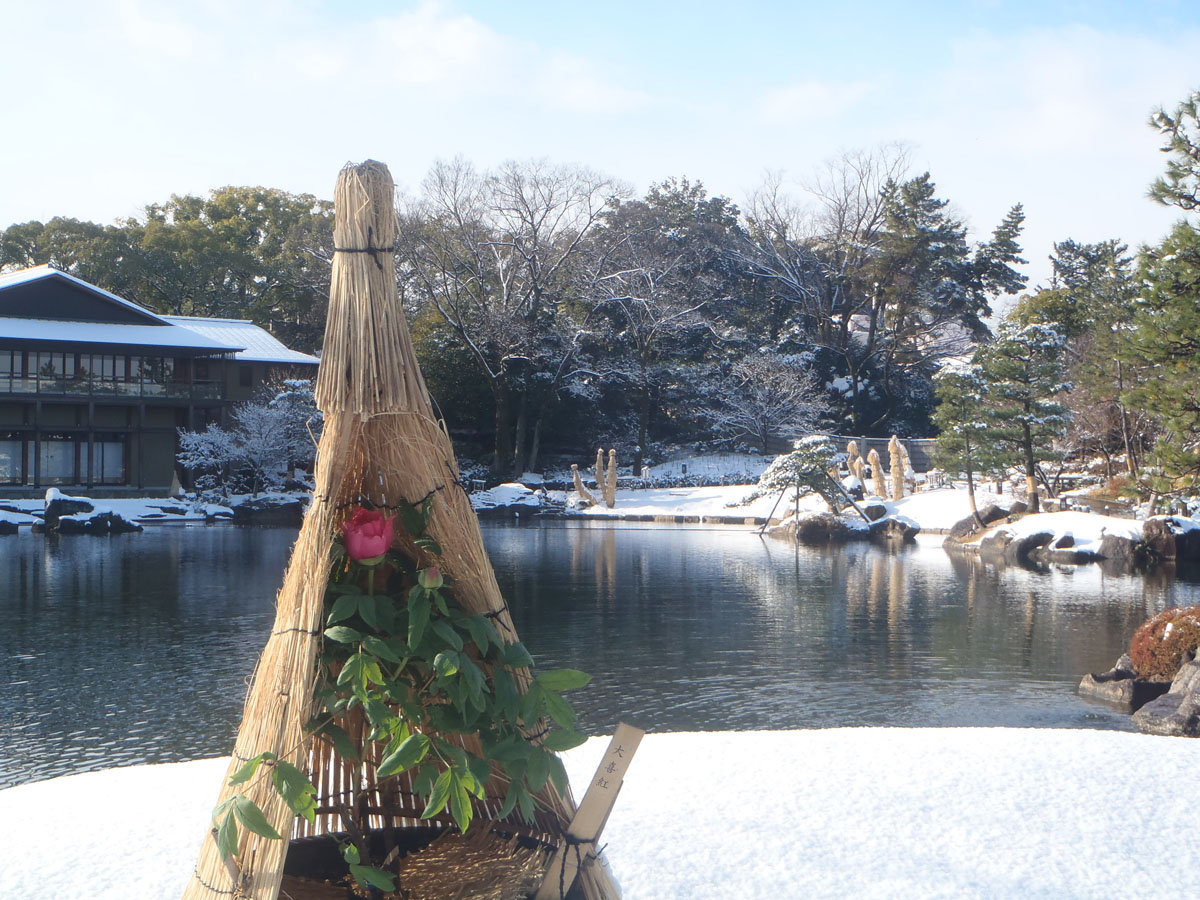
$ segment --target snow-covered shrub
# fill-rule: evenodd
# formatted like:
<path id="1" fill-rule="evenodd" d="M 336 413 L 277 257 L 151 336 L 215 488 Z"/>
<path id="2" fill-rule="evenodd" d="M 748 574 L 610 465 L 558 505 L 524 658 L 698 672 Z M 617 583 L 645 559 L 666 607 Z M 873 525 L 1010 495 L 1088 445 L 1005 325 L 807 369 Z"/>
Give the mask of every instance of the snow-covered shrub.
<path id="1" fill-rule="evenodd" d="M 311 461 L 315 451 L 314 437 L 320 430 L 320 415 L 313 401 L 311 382 L 294 380 L 286 382 L 261 399 L 239 405 L 231 412 L 229 429 L 211 423 L 203 432 L 179 431 L 178 463 L 195 476 L 197 488 L 206 499 L 219 498 L 231 492 L 252 492 L 283 487 L 293 465 Z"/>
<path id="2" fill-rule="evenodd" d="M 754 491 L 744 500 L 743 505 L 763 496 L 776 495 L 794 489 L 796 498 L 815 492 L 824 499 L 831 510 L 837 511 L 839 504 L 839 496 L 835 485 L 828 472 L 836 463 L 839 453 L 832 441 L 826 435 L 810 435 L 795 442 L 793 452 L 777 457 L 761 476 Z"/>
<path id="3" fill-rule="evenodd" d="M 1164 610 L 1140 626 L 1134 634 L 1130 647 L 1130 657 L 1137 675 L 1142 678 L 1157 681 L 1168 681 L 1174 678 L 1188 654 L 1195 656 L 1200 645 L 1200 605 Z"/>

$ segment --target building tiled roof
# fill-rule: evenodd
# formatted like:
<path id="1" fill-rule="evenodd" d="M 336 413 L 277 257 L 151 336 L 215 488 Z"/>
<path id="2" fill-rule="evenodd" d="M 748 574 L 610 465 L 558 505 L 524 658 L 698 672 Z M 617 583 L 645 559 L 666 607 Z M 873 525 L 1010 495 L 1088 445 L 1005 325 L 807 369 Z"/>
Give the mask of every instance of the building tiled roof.
<path id="1" fill-rule="evenodd" d="M 0 317 L 0 339 L 57 343 L 73 343 L 199 351 L 205 354 L 232 353 L 239 349 L 201 334 L 193 330 L 169 323 L 162 325 L 140 325 L 120 323 L 77 322 L 28 318 Z"/>
<path id="2" fill-rule="evenodd" d="M 214 353 L 226 353 L 241 361 L 296 365 L 318 365 L 319 358 L 290 349 L 268 332 L 248 320 L 161 315 L 51 266 L 44 265 L 0 275 L 0 290 L 47 279 L 61 279 L 87 292 L 101 303 L 115 304 L 137 315 L 136 322 L 109 322 L 44 319 L 27 316 L 0 316 L 0 339 L 166 348 Z"/>
<path id="3" fill-rule="evenodd" d="M 247 320 L 177 316 L 161 316 L 165 320 L 232 348 L 241 348 L 234 357 L 240 361 L 261 362 L 283 364 L 317 365 L 320 361 L 317 357 L 290 349 L 264 329 Z"/>

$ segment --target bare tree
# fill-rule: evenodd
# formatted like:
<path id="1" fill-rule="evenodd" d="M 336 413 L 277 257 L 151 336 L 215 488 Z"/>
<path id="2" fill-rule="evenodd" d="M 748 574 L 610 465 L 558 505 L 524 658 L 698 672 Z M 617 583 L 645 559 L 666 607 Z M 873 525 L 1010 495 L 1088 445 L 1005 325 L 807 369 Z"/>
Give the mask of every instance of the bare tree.
<path id="1" fill-rule="evenodd" d="M 748 208 L 749 230 L 739 256 L 752 275 L 771 285 L 774 304 L 769 336 L 776 340 L 786 322 L 796 322 L 815 347 L 828 350 L 843 360 L 849 379 L 851 412 L 856 413 L 865 370 L 879 353 L 880 296 L 871 279 L 869 264 L 878 254 L 886 215 L 885 186 L 901 178 L 908 166 L 908 150 L 900 145 L 886 145 L 875 150 L 847 152 L 828 162 L 803 186 L 807 203 L 786 191 L 781 174 L 770 175 L 752 196 Z"/>
<path id="2" fill-rule="evenodd" d="M 782 356 L 771 354 L 757 354 L 738 360 L 719 392 L 713 414 L 714 425 L 731 440 L 750 439 L 766 455 L 771 438 L 794 440 L 811 431 L 827 407 L 823 393 L 803 360 L 796 356 Z"/>
<path id="3" fill-rule="evenodd" d="M 575 264 L 585 238 L 594 227 L 610 198 L 623 189 L 613 180 L 580 167 L 553 165 L 543 160 L 507 162 L 491 172 L 480 172 L 463 158 L 436 163 L 424 181 L 420 198 L 401 203 L 398 251 L 401 277 L 409 294 L 433 306 L 471 356 L 490 388 L 495 404 L 495 474 L 518 474 L 536 458 L 543 414 L 570 373 L 576 346 L 571 328 L 562 328 L 561 309 L 582 294 L 578 279 L 588 270 Z"/>

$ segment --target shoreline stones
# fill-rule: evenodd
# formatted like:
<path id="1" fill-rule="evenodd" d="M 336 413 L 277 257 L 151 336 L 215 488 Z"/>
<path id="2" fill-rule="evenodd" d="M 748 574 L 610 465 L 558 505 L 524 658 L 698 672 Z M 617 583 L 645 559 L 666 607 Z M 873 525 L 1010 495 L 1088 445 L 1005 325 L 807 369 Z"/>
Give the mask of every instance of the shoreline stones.
<path id="1" fill-rule="evenodd" d="M 269 497 L 262 497 L 248 500 L 233 507 L 232 522 L 236 525 L 269 526 L 286 526 L 301 527 L 305 508 L 299 499 Z"/>
<path id="2" fill-rule="evenodd" d="M 60 534 L 76 534 L 105 535 L 143 532 L 142 526 L 111 510 L 101 510 L 90 513 L 80 513 L 59 517 L 55 531 Z"/>
<path id="3" fill-rule="evenodd" d="M 1171 682 L 1153 681 L 1138 678 L 1129 655 L 1124 653 L 1110 670 L 1102 673 L 1090 673 L 1084 676 L 1077 691 L 1082 696 L 1120 706 L 1132 713 L 1166 693 L 1171 686 Z"/>
<path id="4" fill-rule="evenodd" d="M 1180 667 L 1167 692 L 1147 703 L 1133 713 L 1133 723 L 1144 733 L 1167 736 L 1200 737 L 1200 662 L 1190 661 Z"/>
<path id="5" fill-rule="evenodd" d="M 869 540 L 890 545 L 914 542 L 920 528 L 916 522 L 901 516 L 885 516 L 868 523 L 855 516 L 851 518 L 829 512 L 808 512 L 774 527 L 768 532 L 772 537 L 794 540 L 805 545 L 839 544 L 854 541 Z"/>
<path id="6" fill-rule="evenodd" d="M 973 554 L 990 563 L 1021 566 L 1040 570 L 1051 564 L 1076 565 L 1099 562 L 1110 572 L 1128 572 L 1159 564 L 1194 563 L 1200 560 L 1200 522 L 1181 516 L 1156 516 L 1142 521 L 1140 537 L 1127 534 L 1105 534 L 1088 548 L 1080 548 L 1071 533 L 1059 534 L 1053 530 L 1053 513 L 1045 513 L 1046 527 L 1019 537 L 1002 527 L 1017 520 L 1025 511 L 1025 504 L 1017 502 L 1008 509 L 992 504 L 979 513 L 986 525 L 982 528 L 972 515 L 954 524 L 942 546 L 949 552 Z"/>

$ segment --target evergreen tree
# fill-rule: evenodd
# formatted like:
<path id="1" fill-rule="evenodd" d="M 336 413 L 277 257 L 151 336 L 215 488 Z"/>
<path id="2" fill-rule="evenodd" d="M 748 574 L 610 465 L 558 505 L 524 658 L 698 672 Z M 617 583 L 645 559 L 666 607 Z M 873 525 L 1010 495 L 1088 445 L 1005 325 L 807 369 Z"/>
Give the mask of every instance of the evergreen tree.
<path id="1" fill-rule="evenodd" d="M 1200 91 L 1193 91 L 1170 114 L 1160 107 L 1150 117 L 1150 125 L 1161 133 L 1165 140 L 1162 151 L 1170 156 L 1165 173 L 1152 183 L 1149 194 L 1152 199 L 1164 205 L 1174 205 L 1186 211 L 1200 210 Z"/>
<path id="2" fill-rule="evenodd" d="M 1066 444 L 1074 451 L 1105 456 L 1109 477 L 1113 477 L 1113 456 L 1124 454 L 1126 471 L 1136 476 L 1145 447 L 1149 446 L 1154 428 L 1151 415 L 1124 402 L 1123 395 L 1136 387 L 1145 370 L 1144 362 L 1127 351 L 1136 284 L 1126 244 L 1112 239 L 1096 243 L 1080 243 L 1069 239 L 1053 245 L 1051 286 L 1021 298 L 1011 317 L 1022 324 L 1038 323 L 1055 325 L 1066 337 L 1071 381 L 1076 385 L 1066 400 L 1072 412 L 1072 424 Z"/>
<path id="3" fill-rule="evenodd" d="M 1200 231 L 1181 221 L 1159 246 L 1143 251 L 1137 278 L 1144 286 L 1134 319 L 1134 331 L 1128 354 L 1148 369 L 1149 377 L 1129 394 L 1131 403 L 1149 409 L 1159 416 L 1164 432 L 1154 447 L 1156 459 L 1169 480 L 1166 489 L 1193 488 L 1200 480 L 1200 362 Z"/>
<path id="4" fill-rule="evenodd" d="M 981 525 L 975 494 L 975 473 L 984 471 L 996 464 L 994 446 L 988 437 L 985 413 L 988 393 L 988 384 L 977 364 L 951 364 L 943 367 L 934 378 L 938 405 L 932 419 L 939 431 L 933 457 L 934 464 L 949 473 L 963 475 L 966 479 L 971 513 Z"/>
<path id="5" fill-rule="evenodd" d="M 1009 321 L 1001 325 L 995 340 L 979 350 L 979 365 L 988 384 L 987 435 L 1000 446 L 1002 458 L 1024 471 L 1031 512 L 1038 512 L 1037 480 L 1039 463 L 1055 458 L 1054 442 L 1061 436 L 1069 420 L 1066 408 L 1059 398 L 1071 386 L 1066 380 L 1063 336 L 1054 326 L 1041 324 L 1022 325 Z"/>

